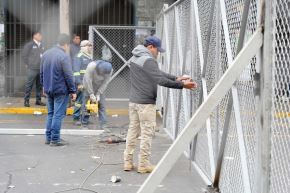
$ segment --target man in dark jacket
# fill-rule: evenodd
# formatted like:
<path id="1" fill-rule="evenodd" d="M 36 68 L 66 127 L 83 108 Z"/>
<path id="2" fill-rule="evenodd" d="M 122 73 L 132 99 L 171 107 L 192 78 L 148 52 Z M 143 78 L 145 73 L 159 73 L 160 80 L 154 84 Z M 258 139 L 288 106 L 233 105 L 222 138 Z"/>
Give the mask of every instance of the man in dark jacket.
<path id="1" fill-rule="evenodd" d="M 72 43 L 70 45 L 70 56 L 73 63 L 74 58 L 76 57 L 80 50 L 80 44 L 81 40 L 79 35 L 75 34 L 74 34 L 72 39 Z"/>
<path id="2" fill-rule="evenodd" d="M 154 168 L 149 159 L 150 158 L 152 137 L 154 133 L 156 124 L 156 109 L 157 85 L 171 88 L 180 89 L 184 88 L 189 89 L 196 87 L 198 85 L 188 77 L 178 77 L 171 75 L 159 70 L 156 59 L 159 53 L 160 52 L 164 52 L 165 50 L 161 48 L 161 40 L 154 36 L 150 36 L 145 39 L 144 45 L 139 45 L 132 51 L 133 57 L 129 60 L 130 64 L 130 75 L 131 87 L 130 92 L 129 115 L 130 124 L 126 140 L 126 148 L 124 152 L 124 170 L 129 171 L 133 170 L 133 155 L 138 135 L 141 134 L 140 148 L 138 168 L 137 171 L 140 173 L 150 173 Z"/>
<path id="3" fill-rule="evenodd" d="M 71 94 L 72 100 L 76 100 L 76 90 L 73 75 L 71 61 L 69 55 L 68 56 L 70 37 L 65 34 L 60 34 L 58 41 L 58 45 L 46 51 L 42 57 L 41 66 L 40 72 L 41 82 L 43 86 L 44 92 L 47 97 L 47 103 L 48 114 L 46 128 L 46 144 L 50 144 L 52 146 L 62 146 L 68 143 L 60 139 L 60 132 L 62 121 L 66 114 L 67 105 L 69 101 L 69 94 Z"/>
<path id="4" fill-rule="evenodd" d="M 84 96 L 83 87 L 83 78 L 86 71 L 86 69 L 89 63 L 92 62 L 92 43 L 87 40 L 83 40 L 80 45 L 81 46 L 81 50 L 80 51 L 74 59 L 73 62 L 73 69 L 77 91 L 77 97 L 75 103 L 73 115 L 73 118 L 75 125 L 80 126 L 81 124 L 80 118 L 81 116 L 81 108 L 83 101 Z"/>
<path id="5" fill-rule="evenodd" d="M 40 78 L 39 74 L 40 64 L 41 58 L 44 51 L 44 48 L 41 42 L 42 40 L 42 36 L 40 32 L 34 32 L 33 35 L 33 40 L 27 43 L 24 47 L 22 55 L 24 64 L 26 65 L 27 69 L 27 80 L 25 86 L 24 106 L 26 107 L 30 107 L 30 103 L 29 102 L 32 89 L 34 83 L 35 81 L 36 87 L 36 103 L 34 104 L 38 105 L 45 106 L 45 104 L 41 102 L 41 89 L 42 87 L 40 83 Z"/>

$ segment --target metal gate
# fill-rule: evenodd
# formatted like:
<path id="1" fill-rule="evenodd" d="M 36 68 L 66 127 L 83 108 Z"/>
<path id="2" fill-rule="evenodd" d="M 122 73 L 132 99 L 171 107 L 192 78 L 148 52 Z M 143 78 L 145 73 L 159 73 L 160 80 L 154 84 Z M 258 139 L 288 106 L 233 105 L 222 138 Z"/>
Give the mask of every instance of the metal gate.
<path id="1" fill-rule="evenodd" d="M 174 142 L 153 172 L 139 189 L 138 193 L 152 193 L 174 164 L 180 155 L 185 151 L 187 156 L 192 160 L 192 164 L 206 184 L 210 185 L 207 192 L 238 193 L 290 193 L 290 126 L 289 122 L 290 112 L 290 26 L 290 4 L 289 0 L 275 0 L 271 1 L 257 0 L 180 0 L 169 7 L 165 6 L 157 20 L 156 34 L 161 38 L 167 52 L 160 57 L 160 68 L 167 72 L 177 75 L 188 74 L 199 83 L 199 88 L 193 91 L 159 88 L 158 107 L 164 109 L 164 127 Z"/>
<path id="2" fill-rule="evenodd" d="M 114 71 L 113 75 L 107 88 L 106 93 L 107 98 L 117 100 L 128 100 L 129 96 L 129 90 L 130 86 L 129 77 L 129 69 L 127 61 L 129 60 L 132 55 L 132 51 L 137 44 L 143 44 L 144 37 L 154 33 L 155 28 L 149 27 L 120 26 L 89 26 L 89 38 L 92 43 L 93 41 L 94 53 L 94 59 L 101 59 L 101 54 L 102 48 L 105 44 L 109 47 L 112 53 L 112 63 Z"/>

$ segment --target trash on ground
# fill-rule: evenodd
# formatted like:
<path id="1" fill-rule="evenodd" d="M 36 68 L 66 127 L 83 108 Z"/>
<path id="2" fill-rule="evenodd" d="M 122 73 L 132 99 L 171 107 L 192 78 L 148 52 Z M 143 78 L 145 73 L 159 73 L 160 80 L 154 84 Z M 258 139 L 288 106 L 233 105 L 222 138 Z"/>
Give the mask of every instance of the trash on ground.
<path id="1" fill-rule="evenodd" d="M 116 183 L 121 182 L 121 178 L 122 177 L 113 175 L 111 178 L 111 182 Z"/>

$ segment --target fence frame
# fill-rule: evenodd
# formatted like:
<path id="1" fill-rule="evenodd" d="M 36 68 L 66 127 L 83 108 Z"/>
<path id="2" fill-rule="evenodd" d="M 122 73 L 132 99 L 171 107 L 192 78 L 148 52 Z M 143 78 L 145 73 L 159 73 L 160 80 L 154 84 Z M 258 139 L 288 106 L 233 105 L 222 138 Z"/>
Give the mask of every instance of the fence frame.
<path id="1" fill-rule="evenodd" d="M 147 30 L 155 30 L 155 27 L 139 26 L 118 26 L 94 25 L 90 25 L 89 28 L 89 41 L 93 43 L 94 44 L 95 35 L 100 38 L 109 48 L 114 53 L 121 59 L 124 64 L 113 74 L 108 83 L 109 84 L 127 67 L 129 67 L 128 59 L 127 61 L 123 55 L 118 51 L 108 39 L 108 38 L 103 35 L 100 31 L 100 29 L 104 29 L 121 30 L 136 30 L 140 29 Z M 128 99 L 124 98 L 109 98 L 109 100 L 126 101 L 128 101 Z"/>
<path id="2" fill-rule="evenodd" d="M 242 19 L 240 28 L 236 54 L 236 57 L 233 56 L 227 20 L 225 0 L 217 0 L 216 2 L 219 6 L 222 24 L 225 40 L 227 59 L 229 67 L 222 77 L 215 85 L 211 91 L 207 96 L 207 83 L 205 73 L 207 66 L 210 46 L 211 34 L 212 25 L 214 21 L 213 17 L 214 3 L 212 3 L 210 18 L 205 48 L 205 55 L 203 52 L 203 43 L 201 37 L 201 31 L 198 5 L 197 0 L 191 0 L 190 24 L 191 34 L 196 32 L 201 71 L 201 104 L 198 109 L 187 124 L 182 132 L 178 136 L 178 115 L 180 112 L 180 101 L 182 97 L 186 97 L 184 92 L 180 92 L 178 96 L 177 107 L 177 111 L 171 107 L 172 114 L 174 118 L 174 126 L 173 135 L 169 132 L 170 136 L 175 139 L 173 144 L 165 154 L 155 169 L 146 180 L 137 193 L 153 193 L 158 185 L 164 178 L 173 166 L 188 144 L 191 144 L 191 150 L 190 155 L 193 160 L 192 164 L 204 182 L 209 185 L 208 192 L 219 192 L 219 187 L 220 175 L 223 162 L 224 154 L 232 111 L 234 112 L 238 138 L 237 137 L 240 155 L 243 186 L 245 193 L 250 193 L 254 192 L 265 193 L 269 193 L 270 159 L 270 129 L 271 103 L 269 99 L 269 91 L 271 91 L 271 83 L 272 43 L 273 38 L 271 33 L 273 22 L 272 18 L 273 14 L 273 8 L 269 2 L 267 3 L 263 0 L 257 0 L 257 26 L 256 30 L 248 41 L 244 44 L 250 8 L 251 0 L 244 0 Z M 239 97 L 235 81 L 243 71 L 242 67 L 239 72 L 234 72 L 235 79 L 229 88 L 221 90 L 223 81 L 228 78 L 230 71 L 240 65 L 245 67 L 249 60 L 255 56 L 257 61 L 255 66 L 256 74 L 254 75 L 255 89 L 255 107 L 257 115 L 255 123 L 256 127 L 255 141 L 256 143 L 255 147 L 254 180 L 253 187 L 251 187 L 249 170 L 247 160 L 247 153 L 242 124 Z M 221 92 L 224 96 L 227 92 L 227 89 L 231 90 L 229 101 L 227 106 L 225 122 L 221 139 L 221 144 L 218 152 L 216 164 L 214 159 L 210 120 L 209 115 L 214 108 L 219 102 Z M 169 7 L 165 6 L 158 18 L 164 18 L 163 28 L 165 36 L 168 63 L 170 64 L 172 59 L 171 57 L 172 49 L 169 45 L 167 27 L 166 13 L 174 9 L 174 25 L 176 26 L 177 48 L 182 74 L 184 71 L 184 56 L 181 45 L 179 13 L 176 8 L 184 0 L 180 0 Z M 208 177 L 195 162 L 196 145 L 198 132 L 202 126 L 200 122 L 206 123 L 207 138 L 208 142 L 211 178 Z M 173 100 L 168 89 L 166 97 L 162 104 L 167 106 L 169 100 Z M 167 112 L 165 108 L 164 119 L 166 120 Z M 171 73 L 172 66 L 170 65 L 169 73 Z M 210 102 L 214 107 L 210 106 Z M 206 110 L 206 107 L 211 110 Z"/>

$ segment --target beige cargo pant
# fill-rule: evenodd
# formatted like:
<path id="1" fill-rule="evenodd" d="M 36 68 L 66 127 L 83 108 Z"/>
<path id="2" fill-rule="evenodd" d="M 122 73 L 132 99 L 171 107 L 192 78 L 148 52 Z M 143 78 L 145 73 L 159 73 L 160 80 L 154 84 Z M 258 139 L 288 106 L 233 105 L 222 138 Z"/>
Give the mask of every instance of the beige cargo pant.
<path id="1" fill-rule="evenodd" d="M 129 127 L 126 140 L 126 148 L 124 152 L 124 162 L 131 163 L 133 162 L 133 155 L 135 148 L 138 136 L 141 136 L 140 146 L 139 161 L 138 165 L 146 165 L 150 164 L 151 147 L 152 139 L 155 131 L 156 123 L 156 104 L 143 104 L 129 103 Z"/>

